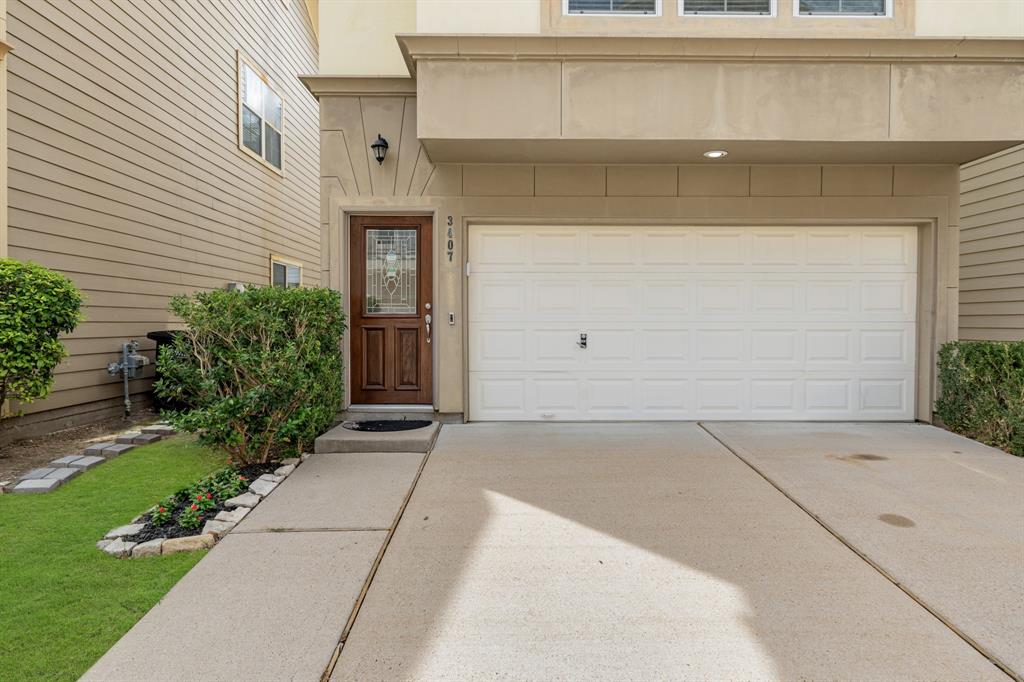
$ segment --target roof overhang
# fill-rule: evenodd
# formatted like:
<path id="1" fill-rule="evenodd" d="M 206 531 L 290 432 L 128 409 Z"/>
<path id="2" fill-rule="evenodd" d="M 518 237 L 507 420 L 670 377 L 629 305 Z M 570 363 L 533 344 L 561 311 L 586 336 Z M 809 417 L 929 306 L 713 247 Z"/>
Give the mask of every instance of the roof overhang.
<path id="1" fill-rule="evenodd" d="M 418 135 L 434 162 L 665 163 L 702 161 L 703 150 L 727 148 L 730 162 L 960 163 L 1024 141 L 1024 41 L 998 40 L 705 39 L 701 38 L 589 36 L 481 36 L 416 34 L 397 37 L 416 84 Z"/>

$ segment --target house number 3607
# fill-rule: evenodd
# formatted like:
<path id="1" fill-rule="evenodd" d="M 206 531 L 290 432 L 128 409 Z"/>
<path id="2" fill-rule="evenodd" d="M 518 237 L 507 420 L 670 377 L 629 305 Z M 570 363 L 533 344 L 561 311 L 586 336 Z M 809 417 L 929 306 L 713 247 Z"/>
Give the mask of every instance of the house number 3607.
<path id="1" fill-rule="evenodd" d="M 454 248 L 454 237 L 453 216 L 449 215 L 447 218 L 447 242 L 446 246 L 447 250 L 447 257 L 449 262 L 453 262 Z"/>

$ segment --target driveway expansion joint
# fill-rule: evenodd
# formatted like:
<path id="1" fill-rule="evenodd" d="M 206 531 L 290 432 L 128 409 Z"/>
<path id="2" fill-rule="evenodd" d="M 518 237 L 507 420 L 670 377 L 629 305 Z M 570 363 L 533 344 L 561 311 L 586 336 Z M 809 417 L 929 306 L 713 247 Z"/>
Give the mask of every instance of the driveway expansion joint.
<path id="1" fill-rule="evenodd" d="M 975 640 L 964 632 L 907 587 L 903 583 L 859 549 L 828 523 L 791 495 L 778 483 L 753 464 L 749 453 L 745 452 L 742 447 L 730 445 L 724 435 L 718 433 L 713 424 L 709 425 L 699 420 L 697 425 L 719 444 L 726 449 L 830 534 L 872 568 L 986 659 L 1002 672 L 1017 682 L 1024 682 L 1024 678 Z"/>
<path id="2" fill-rule="evenodd" d="M 263 534 L 276 533 L 297 533 L 320 532 L 386 532 L 391 530 L 391 528 L 385 527 L 308 527 L 304 528 L 272 528 L 245 530 L 236 530 L 232 533 L 239 535 Z"/>

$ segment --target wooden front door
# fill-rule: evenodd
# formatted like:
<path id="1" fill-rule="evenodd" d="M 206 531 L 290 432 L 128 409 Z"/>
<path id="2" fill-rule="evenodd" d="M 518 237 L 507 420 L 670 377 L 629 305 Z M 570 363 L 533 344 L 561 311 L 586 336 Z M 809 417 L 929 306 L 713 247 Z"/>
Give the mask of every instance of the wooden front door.
<path id="1" fill-rule="evenodd" d="M 436 317 L 432 308 L 432 219 L 424 216 L 356 216 L 351 218 L 350 241 L 350 328 L 352 371 L 352 404 L 432 404 L 432 376 L 431 335 Z"/>

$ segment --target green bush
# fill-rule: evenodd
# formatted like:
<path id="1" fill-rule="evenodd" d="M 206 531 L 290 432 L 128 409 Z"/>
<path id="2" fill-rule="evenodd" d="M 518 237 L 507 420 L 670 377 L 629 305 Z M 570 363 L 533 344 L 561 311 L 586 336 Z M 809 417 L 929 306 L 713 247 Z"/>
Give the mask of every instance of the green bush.
<path id="1" fill-rule="evenodd" d="M 53 384 L 53 370 L 68 353 L 58 339 L 59 334 L 71 332 L 80 320 L 81 295 L 72 282 L 62 275 L 36 264 L 4 258 L 0 260 L 0 407 L 7 398 L 26 403 L 47 396 Z"/>
<path id="2" fill-rule="evenodd" d="M 198 434 L 201 442 L 223 448 L 236 463 L 264 463 L 308 449 L 315 437 L 331 426 L 342 403 L 342 362 L 340 341 L 345 328 L 340 293 L 325 289 L 307 288 L 286 289 L 265 287 L 248 289 L 243 292 L 213 291 L 172 298 L 171 309 L 188 327 L 160 352 L 158 367 L 161 377 L 155 387 L 159 396 L 188 405 L 189 409 L 163 413 L 177 428 Z"/>
<path id="3" fill-rule="evenodd" d="M 951 430 L 1024 457 L 1024 342 L 956 341 L 943 345 L 939 353 L 939 377 L 942 388 L 941 395 L 936 404 L 936 413 Z"/>

